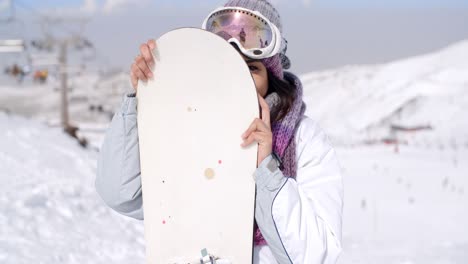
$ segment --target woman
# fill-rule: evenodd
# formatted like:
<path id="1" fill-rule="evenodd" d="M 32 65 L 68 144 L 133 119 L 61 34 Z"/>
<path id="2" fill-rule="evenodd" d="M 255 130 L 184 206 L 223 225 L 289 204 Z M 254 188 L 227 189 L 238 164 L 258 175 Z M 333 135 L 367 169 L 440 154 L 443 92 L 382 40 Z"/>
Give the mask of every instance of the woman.
<path id="1" fill-rule="evenodd" d="M 254 143 L 258 143 L 258 157 L 255 178 L 257 191 L 255 216 L 256 226 L 254 241 L 254 263 L 335 263 L 341 251 L 341 232 L 343 197 L 342 179 L 335 152 L 324 133 L 313 120 L 304 115 L 305 106 L 302 100 L 302 85 L 296 76 L 282 70 L 289 68 L 290 61 L 286 56 L 286 41 L 281 36 L 282 27 L 278 11 L 266 0 L 230 0 L 223 9 L 214 11 L 205 19 L 204 28 L 225 38 L 242 54 L 253 76 L 258 94 L 262 115 L 262 119 L 255 119 L 242 136 L 242 146 L 246 147 Z M 96 181 L 96 189 L 107 205 L 122 214 L 138 219 L 143 219 L 142 198 L 137 127 L 137 100 L 134 93 L 125 97 L 120 109 L 114 116 L 101 150 Z M 154 63 L 151 51 L 157 46 L 153 39 L 140 46 L 140 52 L 131 68 L 132 84 L 136 92 L 138 81 L 146 81 L 153 76 Z M 254 35 L 261 38 L 252 41 L 249 30 L 257 26 L 252 24 L 260 21 L 268 34 Z M 235 34 L 234 30 L 242 27 L 241 34 Z"/>

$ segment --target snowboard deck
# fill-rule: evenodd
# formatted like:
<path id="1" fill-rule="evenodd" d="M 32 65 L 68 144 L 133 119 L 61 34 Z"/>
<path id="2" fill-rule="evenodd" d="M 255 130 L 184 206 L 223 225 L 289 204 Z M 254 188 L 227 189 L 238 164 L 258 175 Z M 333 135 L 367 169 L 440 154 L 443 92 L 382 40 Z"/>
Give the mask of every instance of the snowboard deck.
<path id="1" fill-rule="evenodd" d="M 247 65 L 239 53 L 222 38 L 212 33 L 197 28 L 181 28 L 166 33 L 159 38 L 154 53 L 155 63 L 154 79 L 138 85 L 138 124 L 146 248 L 146 262 L 153 264 L 180 263 L 201 263 L 200 259 L 209 260 L 210 256 L 224 260 L 216 263 L 252 263 L 255 190 L 253 175 L 256 168 L 257 146 L 241 148 L 241 135 L 259 114 L 258 100 L 254 82 Z"/>

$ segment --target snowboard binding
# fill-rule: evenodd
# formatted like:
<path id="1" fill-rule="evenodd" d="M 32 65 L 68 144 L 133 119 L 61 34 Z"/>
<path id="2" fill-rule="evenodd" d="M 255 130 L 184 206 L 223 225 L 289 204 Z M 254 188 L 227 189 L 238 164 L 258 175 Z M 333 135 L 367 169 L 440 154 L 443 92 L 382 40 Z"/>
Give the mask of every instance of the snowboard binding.
<path id="1" fill-rule="evenodd" d="M 201 250 L 202 259 L 201 257 L 200 260 L 200 264 L 205 264 L 207 263 L 212 264 L 216 264 L 216 258 L 208 253 L 207 249 L 205 248 Z"/>

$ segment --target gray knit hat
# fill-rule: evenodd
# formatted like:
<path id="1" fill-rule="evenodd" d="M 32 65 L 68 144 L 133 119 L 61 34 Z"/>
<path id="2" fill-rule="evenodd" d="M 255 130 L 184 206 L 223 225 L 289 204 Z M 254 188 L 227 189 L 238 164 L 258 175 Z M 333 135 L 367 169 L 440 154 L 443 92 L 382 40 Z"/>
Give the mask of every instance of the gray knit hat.
<path id="1" fill-rule="evenodd" d="M 223 6 L 228 7 L 242 7 L 251 10 L 260 12 L 264 16 L 269 19 L 271 23 L 275 24 L 280 31 L 283 36 L 283 30 L 281 20 L 279 13 L 275 8 L 269 1 L 265 0 L 230 0 Z M 283 37 L 283 43 L 284 49 L 278 54 L 272 57 L 261 60 L 266 67 L 266 68 L 272 72 L 276 76 L 281 79 L 283 79 L 283 69 L 289 69 L 291 64 L 290 59 L 286 56 L 287 40 Z"/>

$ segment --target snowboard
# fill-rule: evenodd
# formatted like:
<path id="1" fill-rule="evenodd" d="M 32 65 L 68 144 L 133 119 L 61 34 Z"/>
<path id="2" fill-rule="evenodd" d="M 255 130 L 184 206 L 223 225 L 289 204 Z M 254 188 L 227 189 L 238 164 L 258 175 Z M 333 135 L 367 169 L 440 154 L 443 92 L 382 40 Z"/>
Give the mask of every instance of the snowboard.
<path id="1" fill-rule="evenodd" d="M 241 136 L 255 118 L 259 118 L 259 106 L 255 84 L 245 61 L 234 47 L 218 35 L 196 28 L 181 28 L 166 33 L 156 40 L 158 46 L 153 52 L 155 62 L 154 79 L 138 85 L 138 124 L 146 248 L 146 262 L 153 264 L 180 263 L 252 263 L 255 194 L 254 174 L 257 160 L 257 146 L 241 147 Z"/>

